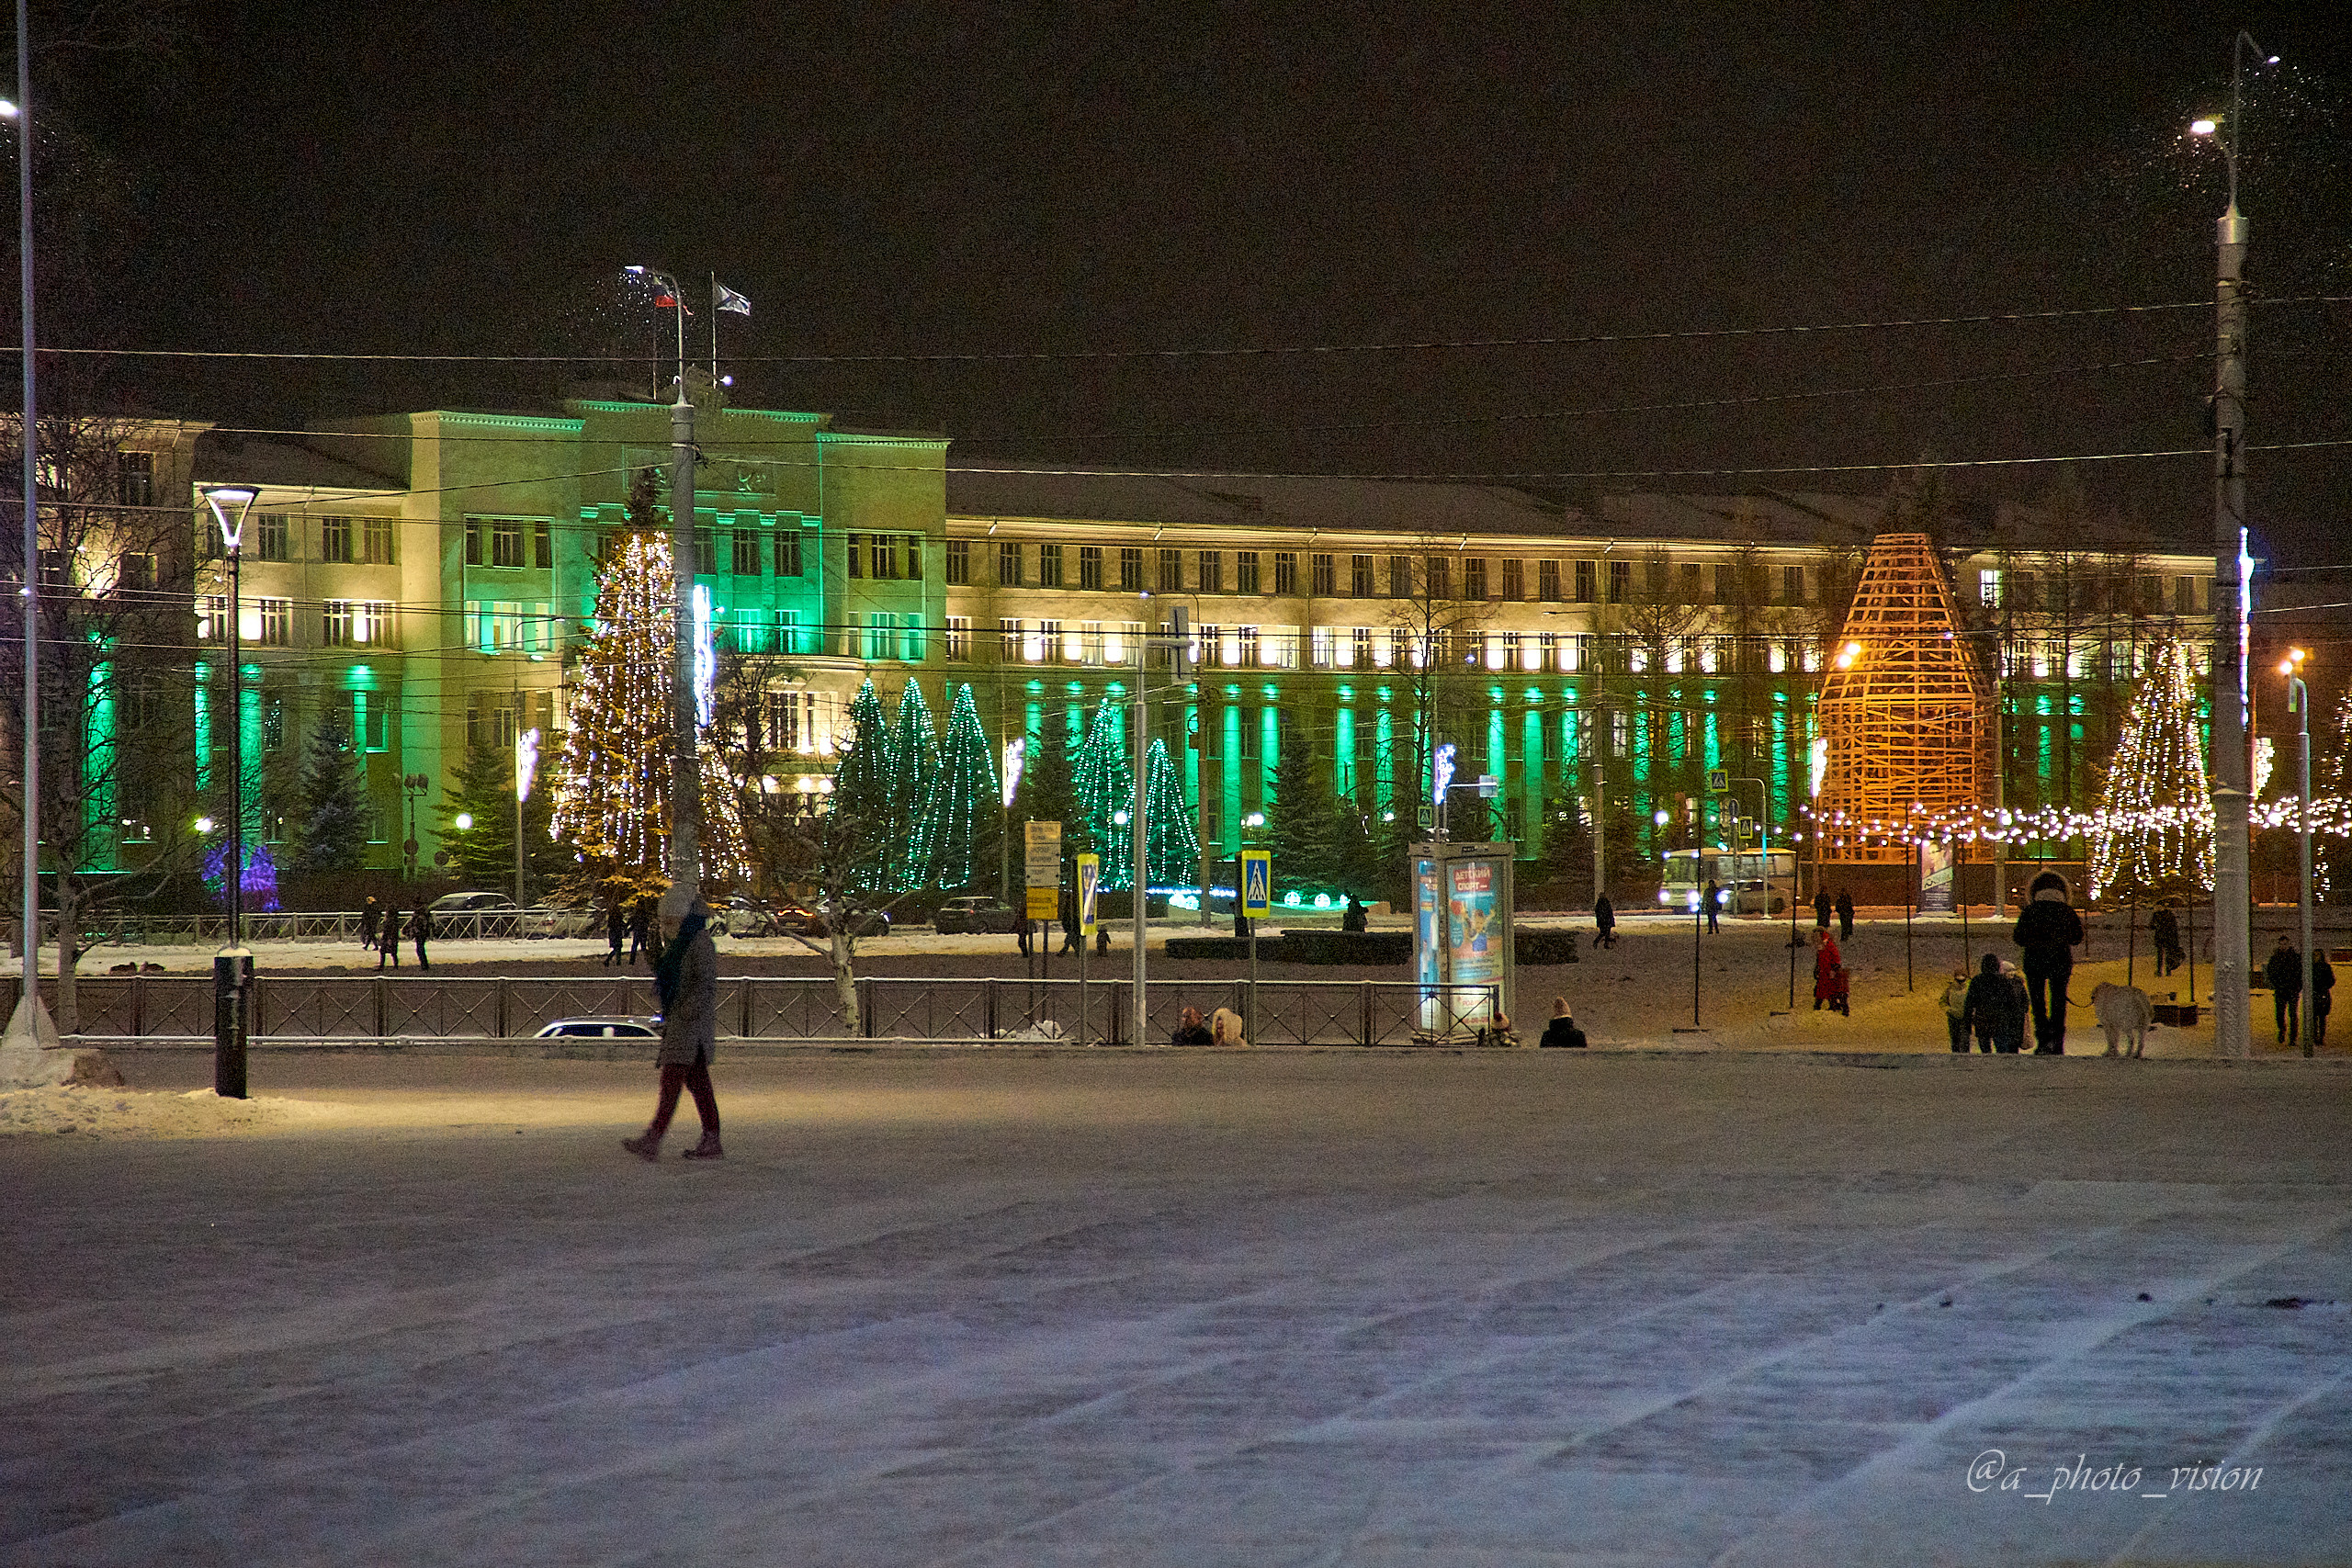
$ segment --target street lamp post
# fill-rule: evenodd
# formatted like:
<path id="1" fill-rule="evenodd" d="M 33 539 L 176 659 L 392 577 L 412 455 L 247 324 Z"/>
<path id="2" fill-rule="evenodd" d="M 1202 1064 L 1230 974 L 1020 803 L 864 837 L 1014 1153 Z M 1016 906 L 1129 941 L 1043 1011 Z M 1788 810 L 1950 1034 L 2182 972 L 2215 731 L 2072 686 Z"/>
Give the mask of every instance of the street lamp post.
<path id="1" fill-rule="evenodd" d="M 2313 971 L 2311 743 L 2308 690 L 2301 672 L 2308 652 L 2296 647 L 2278 668 L 2288 682 L 2289 707 L 2299 718 L 2299 766 L 2300 873 L 2299 923 L 2301 979 L 2299 1034 L 2303 1056 L 2313 1056 L 2316 1034 L 2315 997 L 2312 983 Z"/>
<path id="2" fill-rule="evenodd" d="M 672 412 L 673 461 L 670 537 L 673 555 L 673 621 L 670 875 L 673 897 L 663 900 L 682 910 L 698 895 L 701 870 L 696 818 L 702 806 L 698 761 L 692 592 L 695 563 L 695 410 L 687 389 L 684 328 L 686 312 L 682 290 L 672 276 L 639 265 L 626 270 L 654 287 L 656 306 L 675 309 L 678 371 Z"/>
<path id="3" fill-rule="evenodd" d="M 402 776 L 401 783 L 407 807 L 407 836 L 402 847 L 406 880 L 413 881 L 417 874 L 417 861 L 420 846 L 416 834 L 415 804 L 430 789 L 431 782 L 428 775 L 420 773 Z"/>
<path id="4" fill-rule="evenodd" d="M 2216 378 L 2213 400 L 2215 538 L 2211 728 L 2215 859 L 2213 996 L 2218 1055 L 2241 1058 L 2250 1053 L 2250 763 L 2246 719 L 2247 692 L 2245 596 L 2250 576 L 2245 518 L 2245 346 L 2246 308 L 2241 281 L 2249 225 L 2236 205 L 2244 64 L 2249 52 L 2261 63 L 2275 63 L 2243 29 L 2232 40 L 2232 109 L 2228 120 L 2199 119 L 2189 129 L 2218 141 L 2227 164 L 2228 199 L 2217 225 Z"/>
<path id="5" fill-rule="evenodd" d="M 229 699 L 231 738 L 229 842 L 224 875 L 228 897 L 228 943 L 215 957 L 215 1092 L 220 1098 L 247 1098 L 248 1011 L 253 959 L 242 940 L 244 814 L 241 641 L 241 551 L 243 528 L 258 492 L 249 486 L 206 486 L 202 492 L 220 531 L 228 565 L 227 646 L 230 671 Z"/>

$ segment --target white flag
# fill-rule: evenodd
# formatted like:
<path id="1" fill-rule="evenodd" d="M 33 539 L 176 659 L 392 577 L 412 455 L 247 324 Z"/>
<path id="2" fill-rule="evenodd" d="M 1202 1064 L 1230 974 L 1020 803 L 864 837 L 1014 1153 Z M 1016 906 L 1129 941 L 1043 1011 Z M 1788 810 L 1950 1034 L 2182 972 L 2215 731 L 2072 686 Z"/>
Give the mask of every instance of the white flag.
<path id="1" fill-rule="evenodd" d="M 728 311 L 749 317 L 752 312 L 751 303 L 746 297 L 729 288 L 714 278 L 713 283 L 715 294 L 714 310 L 718 311 Z"/>

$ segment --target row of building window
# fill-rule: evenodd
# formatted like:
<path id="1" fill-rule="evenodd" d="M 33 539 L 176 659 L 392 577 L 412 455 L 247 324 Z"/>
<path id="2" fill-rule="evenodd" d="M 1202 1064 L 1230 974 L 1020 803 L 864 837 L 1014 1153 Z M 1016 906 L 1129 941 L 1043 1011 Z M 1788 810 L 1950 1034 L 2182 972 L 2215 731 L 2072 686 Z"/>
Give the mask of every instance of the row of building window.
<path id="1" fill-rule="evenodd" d="M 2087 573 L 2079 578 L 1984 568 L 1978 571 L 1978 602 L 1986 607 L 2058 615 L 2097 614 L 2197 615 L 2210 611 L 2209 579 L 2188 575 L 2137 574 L 2117 578 Z"/>
<path id="2" fill-rule="evenodd" d="M 311 517 L 287 513 L 264 513 L 254 515 L 240 550 L 247 558 L 272 563 L 311 558 L 332 564 L 396 564 L 397 517 L 324 514 Z M 215 524 L 209 514 L 199 519 L 200 557 L 219 559 L 223 546 Z M 315 558 L 306 554 L 311 543 L 303 537 L 305 521 L 316 525 Z M 469 549 L 473 549 L 473 521 L 469 521 Z"/>
<path id="3" fill-rule="evenodd" d="M 1030 587 L 1032 557 L 1035 587 L 1099 591 L 1293 595 L 1301 592 L 1300 570 L 1304 554 L 1309 595 L 1366 598 L 1623 603 L 1635 599 L 1638 564 L 1641 593 L 1652 599 L 1697 604 L 1763 603 L 1768 595 L 1764 582 L 1743 584 L 1738 566 L 1720 563 L 1709 574 L 1699 563 L 1645 560 L 1490 559 L 1481 557 L 1351 554 L 1344 560 L 1337 553 L 1113 547 L 1000 540 L 996 546 L 996 584 L 1001 587 Z M 1802 564 L 1778 567 L 1777 602 L 1806 603 L 1808 571 Z M 970 540 L 949 540 L 946 582 L 964 587 L 972 581 Z"/>

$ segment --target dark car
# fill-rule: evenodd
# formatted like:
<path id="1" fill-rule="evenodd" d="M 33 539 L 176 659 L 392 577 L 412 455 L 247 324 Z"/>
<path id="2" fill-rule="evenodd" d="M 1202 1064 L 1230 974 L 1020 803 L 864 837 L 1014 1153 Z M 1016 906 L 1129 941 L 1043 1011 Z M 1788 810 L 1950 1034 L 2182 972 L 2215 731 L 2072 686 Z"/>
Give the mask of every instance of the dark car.
<path id="1" fill-rule="evenodd" d="M 934 929 L 942 934 L 987 933 L 1011 934 L 1017 929 L 1018 919 L 1014 912 L 991 897 L 981 896 L 963 896 L 947 900 L 933 916 Z"/>
<path id="2" fill-rule="evenodd" d="M 537 1032 L 534 1039 L 602 1039 L 658 1040 L 661 1036 L 659 1017 L 616 1015 L 561 1019 L 550 1021 Z"/>
<path id="3" fill-rule="evenodd" d="M 830 923 L 822 911 L 797 903 L 787 903 L 777 907 L 774 928 L 779 932 L 795 932 L 811 939 L 821 939 L 830 935 Z M 892 928 L 892 918 L 887 910 L 874 910 L 863 915 L 856 934 L 865 936 L 887 935 Z"/>

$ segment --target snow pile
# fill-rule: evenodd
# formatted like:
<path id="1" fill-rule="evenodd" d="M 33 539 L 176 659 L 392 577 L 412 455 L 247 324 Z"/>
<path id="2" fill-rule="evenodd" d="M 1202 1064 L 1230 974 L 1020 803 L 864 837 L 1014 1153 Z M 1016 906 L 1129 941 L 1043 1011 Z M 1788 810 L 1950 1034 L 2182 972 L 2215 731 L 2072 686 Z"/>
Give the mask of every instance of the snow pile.
<path id="1" fill-rule="evenodd" d="M 208 1089 L 177 1094 L 70 1084 L 60 1087 L 0 1090 L 0 1138 L 12 1134 L 83 1134 L 104 1138 L 189 1137 L 277 1129 L 311 1108 L 286 1099 L 223 1100 Z"/>

